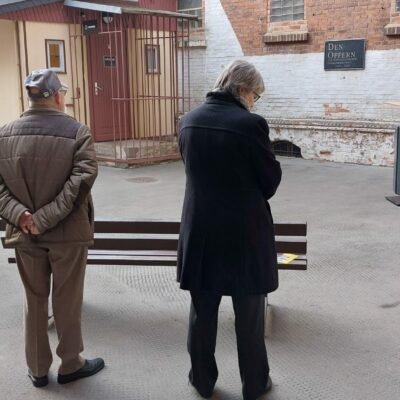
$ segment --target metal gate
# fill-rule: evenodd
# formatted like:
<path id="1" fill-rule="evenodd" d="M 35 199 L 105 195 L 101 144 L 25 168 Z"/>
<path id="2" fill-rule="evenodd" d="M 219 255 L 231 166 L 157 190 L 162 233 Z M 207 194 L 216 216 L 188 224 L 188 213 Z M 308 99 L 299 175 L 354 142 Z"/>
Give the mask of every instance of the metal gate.
<path id="1" fill-rule="evenodd" d="M 92 128 L 98 160 L 126 164 L 138 164 L 179 158 L 177 139 L 179 117 L 190 109 L 189 44 L 190 29 L 188 20 L 193 17 L 172 12 L 145 10 L 140 9 L 120 14 L 113 14 L 102 11 L 76 9 L 71 11 L 73 23 L 69 25 L 70 33 L 70 52 L 76 56 L 70 58 L 76 60 L 80 51 L 83 62 L 82 70 L 76 65 L 74 69 L 76 81 L 84 81 L 83 98 L 90 101 L 84 109 L 84 115 L 77 115 L 78 119 L 85 120 Z M 82 97 L 80 91 L 74 97 L 74 110 L 81 110 Z"/>

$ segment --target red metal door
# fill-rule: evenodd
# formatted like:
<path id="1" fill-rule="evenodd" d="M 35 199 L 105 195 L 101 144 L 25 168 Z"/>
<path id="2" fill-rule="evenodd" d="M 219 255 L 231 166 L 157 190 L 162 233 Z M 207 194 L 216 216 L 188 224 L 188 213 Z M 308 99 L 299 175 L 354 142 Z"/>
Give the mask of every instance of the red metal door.
<path id="1" fill-rule="evenodd" d="M 126 61 L 127 57 L 126 50 L 122 34 L 118 33 L 99 33 L 89 35 L 88 41 L 89 69 L 89 83 L 91 128 L 96 142 L 116 140 L 124 140 L 129 138 L 129 109 L 128 104 L 125 99 L 129 98 L 128 78 Z"/>

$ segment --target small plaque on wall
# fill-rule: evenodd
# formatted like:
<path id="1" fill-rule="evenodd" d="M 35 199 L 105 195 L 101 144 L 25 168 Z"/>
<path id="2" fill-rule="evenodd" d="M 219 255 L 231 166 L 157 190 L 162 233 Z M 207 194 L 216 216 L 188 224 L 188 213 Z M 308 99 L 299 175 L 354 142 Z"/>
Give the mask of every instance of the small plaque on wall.
<path id="1" fill-rule="evenodd" d="M 83 33 L 86 35 L 93 33 L 98 32 L 98 21 L 96 20 L 88 20 L 90 21 L 85 21 L 82 23 L 83 29 Z"/>
<path id="2" fill-rule="evenodd" d="M 116 58 L 117 57 L 113 56 L 104 55 L 103 58 L 103 63 L 104 67 L 116 67 Z"/>
<path id="3" fill-rule="evenodd" d="M 365 69 L 365 59 L 366 39 L 350 39 L 348 40 L 333 40 L 325 42 L 324 70 L 348 70 Z"/>

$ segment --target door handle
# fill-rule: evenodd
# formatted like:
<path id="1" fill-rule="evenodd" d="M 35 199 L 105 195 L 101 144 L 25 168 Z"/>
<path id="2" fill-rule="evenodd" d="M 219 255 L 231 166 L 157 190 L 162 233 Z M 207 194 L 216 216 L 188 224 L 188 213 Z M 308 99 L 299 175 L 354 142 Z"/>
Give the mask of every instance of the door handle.
<path id="1" fill-rule="evenodd" d="M 99 90 L 103 91 L 103 88 L 100 87 L 96 81 L 94 84 L 95 93 L 96 97 L 99 93 Z"/>

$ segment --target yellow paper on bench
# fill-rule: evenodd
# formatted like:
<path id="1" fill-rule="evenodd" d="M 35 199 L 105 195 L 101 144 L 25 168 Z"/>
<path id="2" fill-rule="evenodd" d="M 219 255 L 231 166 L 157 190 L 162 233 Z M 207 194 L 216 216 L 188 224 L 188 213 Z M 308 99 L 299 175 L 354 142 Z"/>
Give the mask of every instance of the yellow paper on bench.
<path id="1" fill-rule="evenodd" d="M 292 262 L 292 261 L 298 257 L 298 255 L 289 253 L 280 253 L 282 254 L 278 254 L 278 263 L 281 264 L 288 264 Z"/>

